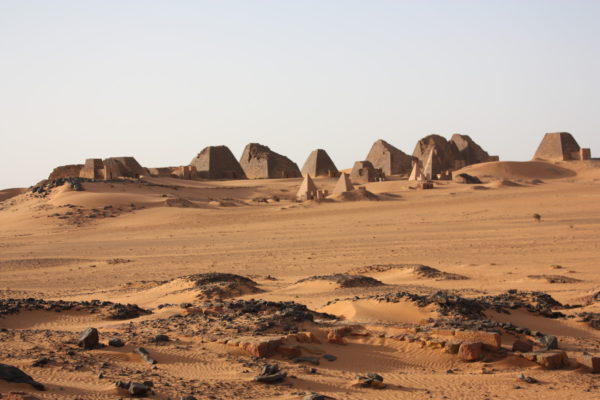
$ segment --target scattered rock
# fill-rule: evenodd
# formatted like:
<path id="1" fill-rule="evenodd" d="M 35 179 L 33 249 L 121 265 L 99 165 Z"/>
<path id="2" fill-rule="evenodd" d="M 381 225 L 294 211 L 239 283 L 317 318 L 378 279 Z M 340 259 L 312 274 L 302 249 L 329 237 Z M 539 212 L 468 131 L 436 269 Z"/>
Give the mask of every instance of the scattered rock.
<path id="1" fill-rule="evenodd" d="M 227 340 L 228 345 L 236 346 L 247 352 L 249 354 L 258 357 L 270 357 L 282 344 L 282 336 L 247 336 L 243 337 L 240 337 Z"/>
<path id="2" fill-rule="evenodd" d="M 150 354 L 146 349 L 142 347 L 139 347 L 135 349 L 135 352 L 141 356 L 143 360 L 147 362 L 152 365 L 156 364 L 158 362 L 150 356 Z"/>
<path id="3" fill-rule="evenodd" d="M 169 336 L 168 336 L 164 334 L 159 334 L 155 336 L 152 341 L 156 343 L 163 342 L 169 342 L 170 340 Z"/>
<path id="4" fill-rule="evenodd" d="M 285 372 L 280 371 L 278 364 L 266 364 L 262 369 L 260 374 L 255 377 L 255 381 L 263 383 L 275 383 L 283 381 L 287 375 Z"/>
<path id="5" fill-rule="evenodd" d="M 599 373 L 600 371 L 600 357 L 589 355 L 591 354 L 584 354 L 578 357 L 578 362 L 582 365 L 590 369 L 590 372 L 595 373 Z"/>
<path id="6" fill-rule="evenodd" d="M 462 173 L 455 176 L 454 179 L 455 182 L 465 184 L 480 184 L 482 183 L 480 179 L 478 177 L 470 175 L 465 173 Z"/>
<path id="7" fill-rule="evenodd" d="M 320 394 L 316 393 L 312 393 L 303 397 L 303 400 L 335 400 L 335 398 Z"/>
<path id="8" fill-rule="evenodd" d="M 519 352 L 524 353 L 531 352 L 533 348 L 533 344 L 528 341 L 521 340 L 517 340 L 513 343 L 512 347 L 512 351 L 515 352 Z"/>
<path id="9" fill-rule="evenodd" d="M 112 338 L 108 340 L 108 345 L 114 347 L 123 347 L 124 345 L 124 341 L 119 338 Z"/>
<path id="10" fill-rule="evenodd" d="M 568 357 L 564 351 L 551 351 L 547 352 L 540 352 L 536 354 L 536 362 L 543 367 L 547 369 L 560 369 L 568 364 Z"/>
<path id="11" fill-rule="evenodd" d="M 321 275 L 313 276 L 299 280 L 297 283 L 300 283 L 308 281 L 321 280 L 330 281 L 334 282 L 338 284 L 340 288 L 369 287 L 377 286 L 381 286 L 384 284 L 382 282 L 376 279 L 369 277 L 360 275 L 342 274 L 333 274 L 331 275 Z"/>
<path id="12" fill-rule="evenodd" d="M 370 388 L 380 389 L 385 388 L 386 385 L 383 382 L 384 378 L 380 375 L 372 372 L 364 376 L 359 375 L 357 378 L 358 382 L 357 385 L 361 387 Z"/>
<path id="13" fill-rule="evenodd" d="M 540 338 L 540 344 L 544 347 L 549 350 L 554 349 L 558 349 L 558 340 L 556 336 L 550 335 L 545 335 Z"/>
<path id="14" fill-rule="evenodd" d="M 527 376 L 526 376 L 522 373 L 521 373 L 517 375 L 517 378 L 520 379 L 520 380 L 530 384 L 534 384 L 538 383 L 538 380 L 534 378 Z"/>
<path id="15" fill-rule="evenodd" d="M 326 354 L 322 356 L 324 359 L 330 362 L 336 361 L 337 359 L 337 357 L 333 355 L 329 354 Z"/>

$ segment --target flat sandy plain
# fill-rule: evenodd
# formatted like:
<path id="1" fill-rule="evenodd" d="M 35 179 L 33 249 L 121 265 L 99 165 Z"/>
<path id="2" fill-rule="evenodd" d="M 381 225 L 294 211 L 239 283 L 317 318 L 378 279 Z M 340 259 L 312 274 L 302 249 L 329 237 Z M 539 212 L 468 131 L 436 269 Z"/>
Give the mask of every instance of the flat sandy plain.
<path id="1" fill-rule="evenodd" d="M 25 311 L 0 317 L 0 363 L 15 365 L 46 386 L 46 391 L 36 391 L 27 385 L 0 381 L 0 393 L 26 392 L 40 399 L 115 399 L 129 396 L 115 388 L 115 380 L 153 381 L 155 399 L 178 399 L 187 394 L 200 399 L 300 399 L 313 391 L 339 399 L 600 399 L 600 379 L 574 361 L 583 352 L 600 353 L 600 331 L 577 318 L 548 318 L 518 308 L 507 313 L 485 312 L 488 318 L 556 336 L 571 361 L 565 368 L 550 371 L 510 351 L 515 337 L 502 333 L 503 354 L 468 363 L 434 346 L 405 338 L 440 315 L 433 305 L 420 307 L 409 301 L 390 303 L 374 300 L 375 295 L 405 291 L 425 296 L 440 290 L 468 298 L 506 293 L 508 289 L 545 292 L 561 303 L 582 306 L 559 310 L 565 315 L 600 311 L 600 274 L 600 161 L 559 163 L 489 163 L 468 167 L 465 171 L 483 178 L 484 184 L 472 185 L 441 181 L 431 190 L 413 190 L 414 183 L 398 180 L 367 184 L 367 189 L 379 196 L 380 201 L 295 202 L 291 200 L 302 180 L 192 181 L 164 178 L 146 179 L 146 183 L 84 183 L 85 191 L 77 192 L 65 187 L 56 188 L 44 199 L 25 192 L 0 202 L 0 299 L 19 298 L 78 301 L 95 299 L 137 305 L 153 313 L 129 320 L 113 320 L 89 311 Z M 227 272 L 249 277 L 258 284 L 256 294 L 242 290 L 223 301 L 257 299 L 297 302 L 312 310 L 337 315 L 339 321 L 317 318 L 315 322 L 298 322 L 291 331 L 312 331 L 316 341 L 301 347 L 303 355 L 332 354 L 338 358 L 332 363 L 321 358 L 319 365 L 297 363 L 278 353 L 266 359 L 256 359 L 240 348 L 224 343 L 229 338 L 256 334 L 239 328 L 252 323 L 251 319 L 219 319 L 219 300 L 210 300 L 216 311 L 195 317 L 180 304 L 190 303 L 201 311 L 208 301 L 184 276 L 209 272 Z M 299 281 L 310 276 L 354 272 L 382 281 L 381 286 L 344 288 L 329 279 Z M 88 327 L 99 328 L 101 344 L 116 336 L 123 338 L 126 346 L 83 350 L 76 345 L 80 332 Z M 281 383 L 270 385 L 252 381 L 264 363 L 277 363 L 289 376 Z M 468 278 L 459 280 L 421 276 L 403 264 L 419 264 Z M 381 389 L 356 387 L 356 374 L 379 373 L 388 387 Z M 335 327 L 352 325 L 361 333 L 343 338 L 344 344 L 328 343 L 326 333 Z M 137 346 L 145 347 L 158 362 L 153 368 L 132 351 Z M 318 187 L 332 190 L 336 179 L 315 179 Z M 150 339 L 159 332 L 169 335 L 169 343 L 152 343 Z M 520 372 L 540 381 L 531 385 L 516 378 Z M 31 364 L 42 356 L 51 361 L 36 368 Z M 264 332 L 282 335 L 281 325 Z M 379 272 L 373 265 L 397 265 Z M 547 275 L 564 277 L 558 282 Z"/>

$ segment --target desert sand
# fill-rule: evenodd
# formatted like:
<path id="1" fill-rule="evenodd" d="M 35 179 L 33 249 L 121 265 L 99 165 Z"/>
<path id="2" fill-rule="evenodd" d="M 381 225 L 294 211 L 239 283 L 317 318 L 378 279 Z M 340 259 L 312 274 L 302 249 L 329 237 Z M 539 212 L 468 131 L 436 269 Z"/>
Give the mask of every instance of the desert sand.
<path id="1" fill-rule="evenodd" d="M 377 201 L 358 196 L 320 202 L 295 202 L 295 195 L 303 178 L 219 181 L 160 178 L 114 182 L 86 182 L 82 192 L 63 185 L 44 197 L 15 189 L 0 192 L 0 363 L 17 366 L 46 388 L 40 392 L 28 384 L 0 381 L 0 393 L 23 392 L 40 399 L 116 399 L 130 396 L 114 382 L 152 382 L 151 399 L 302 399 L 314 392 L 337 399 L 600 399 L 600 381 L 581 360 L 585 352 L 600 357 L 600 297 L 600 277 L 597 271 L 600 252 L 600 160 L 562 162 L 494 162 L 472 165 L 460 171 L 479 177 L 483 183 L 472 185 L 437 180 L 433 190 L 416 190 L 414 182 L 395 180 L 365 184 Z M 556 370 L 540 362 L 549 336 L 555 336 L 564 358 Z M 254 381 L 264 364 L 276 364 L 288 375 L 273 385 Z M 450 344 L 482 342 L 485 350 L 474 362 L 465 361 Z M 98 329 L 100 346 L 87 349 L 77 345 L 82 331 L 90 327 Z M 470 308 L 462 311 L 433 295 L 439 291 L 464 300 Z M 333 191 L 337 178 L 314 178 L 318 188 Z M 386 387 L 367 379 L 357 386 L 357 375 L 380 374 Z M 516 339 L 532 344 L 532 352 L 512 351 Z M 157 364 L 148 363 L 134 349 L 144 347 Z M 248 279 L 226 276 L 198 275 L 213 272 L 235 274 Z M 124 347 L 108 346 L 110 338 L 121 338 Z M 484 304 L 479 317 L 472 316 L 479 304 Z M 120 309 L 112 303 L 137 305 Z M 556 305 L 538 292 L 550 295 Z"/>

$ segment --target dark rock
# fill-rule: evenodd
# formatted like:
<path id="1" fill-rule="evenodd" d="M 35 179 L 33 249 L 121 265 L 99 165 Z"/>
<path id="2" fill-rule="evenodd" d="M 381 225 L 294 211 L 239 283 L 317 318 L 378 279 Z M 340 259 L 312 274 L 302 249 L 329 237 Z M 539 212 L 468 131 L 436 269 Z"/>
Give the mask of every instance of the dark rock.
<path id="1" fill-rule="evenodd" d="M 372 372 L 364 376 L 360 376 L 362 375 L 357 376 L 358 384 L 360 387 L 381 389 L 387 386 L 383 382 L 384 378 L 380 375 Z"/>
<path id="2" fill-rule="evenodd" d="M 99 343 L 99 337 L 98 330 L 92 327 L 85 329 L 82 333 L 78 342 L 79 346 L 87 350 L 97 348 Z"/>
<path id="3" fill-rule="evenodd" d="M 321 356 L 328 361 L 332 362 L 337 360 L 337 357 L 333 355 L 329 354 L 324 354 L 326 355 Z"/>
<path id="4" fill-rule="evenodd" d="M 114 347 L 123 347 L 124 345 L 124 341 L 119 338 L 112 338 L 108 340 L 108 345 Z"/>
<path id="5" fill-rule="evenodd" d="M 141 356 L 143 360 L 147 362 L 152 365 L 156 364 L 158 362 L 150 356 L 150 354 L 146 349 L 142 347 L 139 347 L 135 349 L 135 352 Z"/>
<path id="6" fill-rule="evenodd" d="M 550 335 L 545 335 L 540 338 L 540 342 L 542 346 L 549 350 L 554 349 L 558 349 L 558 340 L 556 336 Z"/>
<path id="7" fill-rule="evenodd" d="M 295 357 L 292 361 L 297 363 L 306 362 L 310 363 L 314 365 L 319 365 L 320 363 L 320 361 L 318 357 L 305 356 L 301 356 L 299 357 Z"/>
<path id="8" fill-rule="evenodd" d="M 153 338 L 153 342 L 157 342 L 155 343 L 162 342 L 169 342 L 170 340 L 170 339 L 167 335 L 163 334 L 158 334 Z"/>
<path id="9" fill-rule="evenodd" d="M 522 373 L 521 373 L 516 377 L 522 381 L 527 382 L 525 383 L 533 384 L 538 383 L 538 380 L 534 378 L 527 376 L 526 376 Z"/>
<path id="10" fill-rule="evenodd" d="M 335 400 L 335 398 L 324 395 L 323 395 L 316 393 L 312 393 L 303 397 L 303 400 Z"/>
<path id="11" fill-rule="evenodd" d="M 41 391 L 45 389 L 44 385 L 36 381 L 30 376 L 18 368 L 10 365 L 4 364 L 0 364 L 0 379 L 10 382 L 17 383 L 24 383 L 30 385 L 36 389 Z"/>
<path id="12" fill-rule="evenodd" d="M 137 397 L 144 397 L 148 395 L 150 391 L 149 387 L 141 383 L 138 383 L 132 382 L 129 386 L 128 390 L 131 395 Z"/>
<path id="13" fill-rule="evenodd" d="M 287 375 L 285 372 L 280 371 L 278 364 L 266 364 L 262 369 L 260 375 L 255 377 L 255 381 L 263 383 L 276 383 L 284 380 Z"/>
<path id="14" fill-rule="evenodd" d="M 52 361 L 49 358 L 45 357 L 41 357 L 33 362 L 32 365 L 34 367 L 40 367 L 46 365 Z"/>
<path id="15" fill-rule="evenodd" d="M 515 352 L 520 352 L 524 353 L 532 351 L 533 347 L 533 346 L 530 342 L 522 340 L 517 340 L 513 343 L 512 347 L 512 351 Z"/>

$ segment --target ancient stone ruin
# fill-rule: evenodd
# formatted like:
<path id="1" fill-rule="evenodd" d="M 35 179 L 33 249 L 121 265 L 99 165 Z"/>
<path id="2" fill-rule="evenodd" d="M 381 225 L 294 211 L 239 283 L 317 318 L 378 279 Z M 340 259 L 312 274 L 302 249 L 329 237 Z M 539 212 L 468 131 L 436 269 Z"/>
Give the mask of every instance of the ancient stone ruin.
<path id="1" fill-rule="evenodd" d="M 302 175 L 296 163 L 284 156 L 272 151 L 269 147 L 261 145 L 257 143 L 250 143 L 245 148 L 240 161 L 240 164 L 248 179 L 291 178 L 301 177 Z"/>
<path id="2" fill-rule="evenodd" d="M 325 150 L 321 149 L 317 149 L 312 152 L 307 159 L 301 171 L 303 175 L 310 175 L 314 177 L 322 176 L 335 177 L 339 176 L 339 172 L 335 165 Z"/>
<path id="3" fill-rule="evenodd" d="M 425 179 L 450 179 L 452 171 L 459 169 L 472 164 L 493 161 L 498 161 L 498 156 L 491 156 L 472 140 L 469 136 L 457 134 L 453 135 L 451 139 L 447 141 L 443 136 L 433 134 L 426 137 L 418 141 L 413 152 L 413 157 L 417 159 L 423 175 Z M 414 164 L 412 169 L 415 170 Z"/>
<path id="4" fill-rule="evenodd" d="M 354 190 L 354 187 L 351 182 L 350 179 L 349 175 L 345 173 L 341 173 L 340 178 L 339 178 L 333 191 L 333 195 L 340 194 Z"/>
<path id="5" fill-rule="evenodd" d="M 197 169 L 198 178 L 209 179 L 246 179 L 246 175 L 240 164 L 236 159 L 228 147 L 223 145 L 219 146 L 209 146 L 203 149 L 189 164 Z"/>
<path id="6" fill-rule="evenodd" d="M 411 165 L 412 157 L 406 154 L 400 150 L 383 140 L 379 139 L 372 146 L 367 156 L 366 160 L 370 162 L 376 168 L 381 169 L 386 176 L 408 174 L 411 170 Z"/>
<path id="7" fill-rule="evenodd" d="M 190 180 L 198 178 L 198 175 L 195 167 L 190 165 L 184 166 L 165 167 L 151 168 L 147 169 L 151 177 L 168 177 L 182 179 Z"/>
<path id="8" fill-rule="evenodd" d="M 350 178 L 355 181 L 361 183 L 372 182 L 384 179 L 383 171 L 380 169 L 376 169 L 370 161 L 358 161 L 355 162 L 350 175 Z"/>
<path id="9" fill-rule="evenodd" d="M 586 160 L 591 158 L 591 152 L 589 148 L 581 148 L 571 134 L 567 132 L 559 132 L 557 133 L 546 133 L 533 158 L 534 160 L 557 161 L 580 160 Z"/>
<path id="10" fill-rule="evenodd" d="M 51 173 L 48 178 L 50 180 L 54 180 L 64 178 L 68 178 L 79 177 L 80 172 L 83 167 L 83 164 L 75 164 L 73 165 L 67 165 L 56 167 Z"/>
<path id="11" fill-rule="evenodd" d="M 112 157 L 104 160 L 98 159 L 87 159 L 79 174 L 79 177 L 89 179 L 108 180 L 122 178 L 139 178 L 147 174 L 147 171 L 132 157 Z"/>

